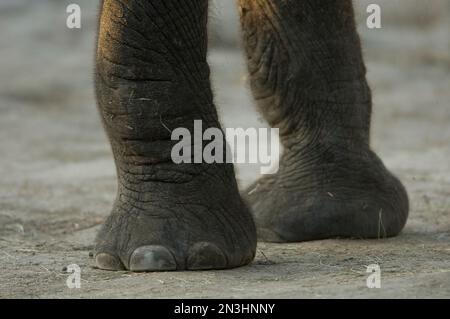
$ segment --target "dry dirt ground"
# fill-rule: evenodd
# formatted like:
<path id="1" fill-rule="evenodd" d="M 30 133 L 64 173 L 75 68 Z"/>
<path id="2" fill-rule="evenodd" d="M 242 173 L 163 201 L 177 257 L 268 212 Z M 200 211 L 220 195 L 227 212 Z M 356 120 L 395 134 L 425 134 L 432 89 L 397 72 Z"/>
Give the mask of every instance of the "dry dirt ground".
<path id="1" fill-rule="evenodd" d="M 84 14 L 82 31 L 69 31 L 64 26 L 64 1 L 5 1 L 0 11 L 0 184 L 0 298 L 53 298 L 187 298 L 191 297 L 250 298 L 351 298 L 450 297 L 450 90 L 449 24 L 448 17 L 426 28 L 388 26 L 376 31 L 361 30 L 368 62 L 369 77 L 374 93 L 373 146 L 387 164 L 405 183 L 411 198 L 410 220 L 401 236 L 391 239 L 355 241 L 351 240 L 331 240 L 284 245 L 260 244 L 255 262 L 247 267 L 224 271 L 137 274 L 125 272 L 107 272 L 94 269 L 89 254 L 98 227 L 108 214 L 115 194 L 115 174 L 111 153 L 96 111 L 92 83 L 95 6 L 85 1 L 78 1 L 89 8 Z M 213 48 L 210 53 L 217 102 L 225 127 L 265 126 L 255 111 L 247 89 L 243 62 L 239 50 Z M 67 289 L 64 267 L 77 263 L 82 269 L 81 289 Z M 379 264 L 382 271 L 382 289 L 366 288 L 366 267 L 370 264 Z M 244 186 L 257 178 L 258 168 L 238 166 L 239 183 Z"/>

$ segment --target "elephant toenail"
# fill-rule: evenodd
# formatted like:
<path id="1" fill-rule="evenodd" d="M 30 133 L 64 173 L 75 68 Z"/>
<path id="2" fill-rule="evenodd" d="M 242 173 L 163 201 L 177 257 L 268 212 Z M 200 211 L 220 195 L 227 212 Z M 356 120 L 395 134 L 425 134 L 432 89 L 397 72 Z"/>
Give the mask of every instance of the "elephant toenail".
<path id="1" fill-rule="evenodd" d="M 106 253 L 100 253 L 95 256 L 95 262 L 97 267 L 104 270 L 118 271 L 119 270 L 125 270 L 125 269 L 119 258 L 110 254 Z"/>
<path id="2" fill-rule="evenodd" d="M 137 248 L 131 256 L 130 261 L 130 270 L 134 272 L 141 272 L 164 271 L 173 271 L 177 269 L 177 265 L 174 257 L 170 251 L 166 248 L 162 246 L 151 245 Z"/>
<path id="3" fill-rule="evenodd" d="M 227 267 L 227 259 L 223 252 L 214 244 L 207 242 L 201 242 L 195 244 L 189 251 L 187 262 L 187 269 L 192 270 L 223 269 Z"/>

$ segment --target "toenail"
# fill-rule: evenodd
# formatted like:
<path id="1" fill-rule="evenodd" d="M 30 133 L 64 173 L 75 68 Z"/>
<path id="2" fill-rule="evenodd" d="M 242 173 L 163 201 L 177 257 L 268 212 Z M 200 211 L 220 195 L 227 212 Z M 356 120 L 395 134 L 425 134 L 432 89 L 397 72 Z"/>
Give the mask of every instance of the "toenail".
<path id="1" fill-rule="evenodd" d="M 106 270 L 116 271 L 119 270 L 123 270 L 125 269 L 119 258 L 110 254 L 106 253 L 100 253 L 95 256 L 95 258 L 96 266 L 101 269 Z"/>
<path id="2" fill-rule="evenodd" d="M 187 262 L 187 268 L 190 270 L 198 270 L 219 269 L 223 269 L 227 267 L 227 259 L 223 252 L 214 244 L 207 242 L 201 242 L 195 244 L 189 251 Z"/>
<path id="3" fill-rule="evenodd" d="M 175 259 L 171 252 L 166 248 L 162 246 L 151 245 L 137 248 L 131 256 L 130 261 L 130 270 L 136 272 L 166 271 L 172 271 L 177 269 L 177 267 Z"/>

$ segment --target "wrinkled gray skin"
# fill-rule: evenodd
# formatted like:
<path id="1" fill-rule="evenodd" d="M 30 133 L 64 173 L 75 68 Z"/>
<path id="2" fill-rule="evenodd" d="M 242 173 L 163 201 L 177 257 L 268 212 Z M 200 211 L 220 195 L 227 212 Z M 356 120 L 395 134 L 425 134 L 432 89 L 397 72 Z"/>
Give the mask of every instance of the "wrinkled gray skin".
<path id="1" fill-rule="evenodd" d="M 98 268 L 109 270 L 154 271 L 216 269 L 233 268 L 250 263 L 255 255 L 257 236 L 263 241 L 293 242 L 337 237 L 372 238 L 395 236 L 403 229 L 408 215 L 408 199 L 404 187 L 385 167 L 369 146 L 371 95 L 366 79 L 359 38 L 356 31 L 351 0 L 239 0 L 244 43 L 253 93 L 261 112 L 272 126 L 280 128 L 281 140 L 285 149 L 278 173 L 258 181 L 240 198 L 232 164 L 174 164 L 171 159 L 171 130 L 180 127 L 193 128 L 194 120 L 203 120 L 203 129 L 220 126 L 210 87 L 210 71 L 207 62 L 207 28 L 208 0 L 104 0 L 101 4 L 101 12 L 96 60 L 96 87 L 99 109 L 114 153 L 118 178 L 118 193 L 112 212 L 97 237 L 95 257 Z"/>

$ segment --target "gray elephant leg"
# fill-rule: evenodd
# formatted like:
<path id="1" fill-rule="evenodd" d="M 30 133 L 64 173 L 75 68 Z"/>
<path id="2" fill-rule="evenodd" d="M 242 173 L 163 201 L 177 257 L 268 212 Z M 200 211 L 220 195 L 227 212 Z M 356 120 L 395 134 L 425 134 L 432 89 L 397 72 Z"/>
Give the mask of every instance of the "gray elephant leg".
<path id="1" fill-rule="evenodd" d="M 222 164 L 174 164 L 171 158 L 171 151 L 174 144 L 171 140 L 171 131 L 177 127 L 193 128 L 195 118 L 203 121 L 203 129 L 220 126 L 213 102 L 209 79 L 209 69 L 206 58 L 207 44 L 206 30 L 208 10 L 208 0 L 104 0 L 102 3 L 96 59 L 96 87 L 99 110 L 112 147 L 118 175 L 118 193 L 112 212 L 97 237 L 95 252 L 97 266 L 102 269 L 113 270 L 151 271 L 213 269 L 229 268 L 244 265 L 252 261 L 256 246 L 256 231 L 250 214 L 239 195 L 232 165 Z"/>
<path id="2" fill-rule="evenodd" d="M 266 241 L 285 242 L 311 240 L 336 237 L 377 238 L 397 235 L 404 227 L 408 214 L 408 199 L 404 187 L 385 167 L 377 156 L 370 150 L 369 139 L 371 111 L 371 92 L 367 83 L 359 38 L 355 26 L 353 9 L 351 0 L 284 0 L 240 0 L 241 19 L 250 75 L 252 90 L 261 112 L 272 126 L 280 128 L 281 139 L 284 149 L 279 171 L 276 175 L 265 177 L 255 183 L 247 192 L 246 198 L 252 207 L 259 238 Z"/>

